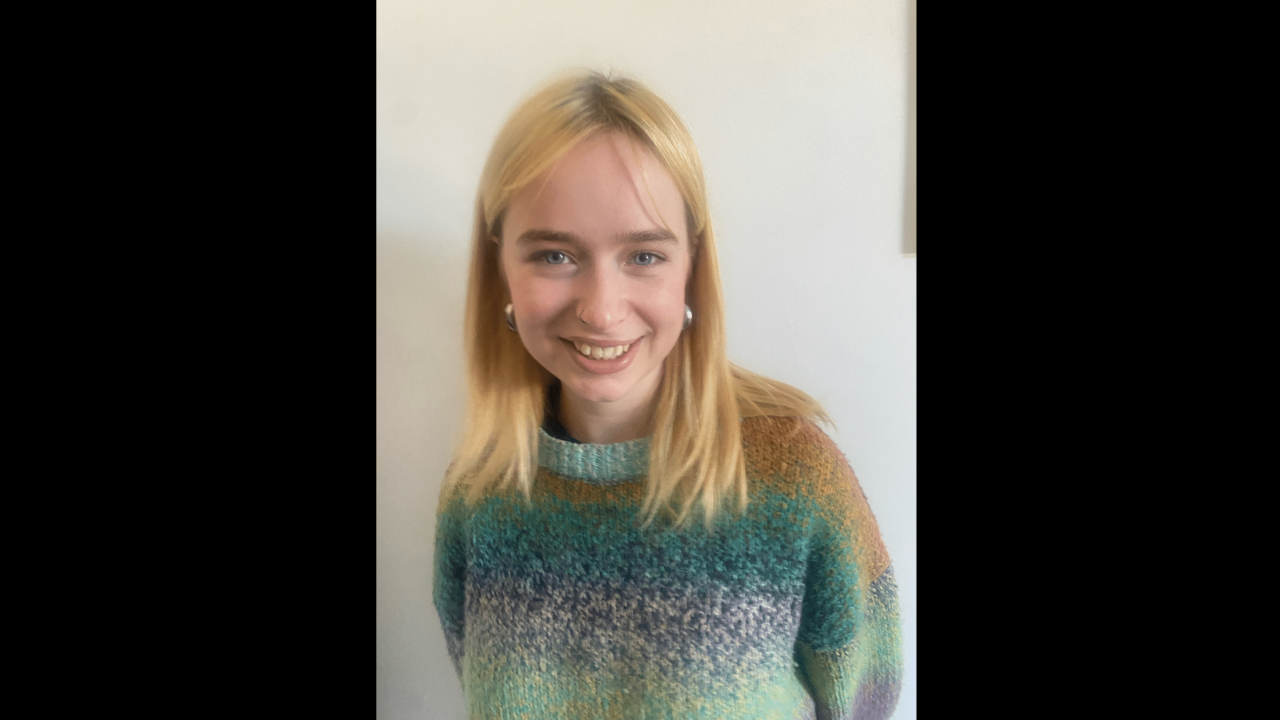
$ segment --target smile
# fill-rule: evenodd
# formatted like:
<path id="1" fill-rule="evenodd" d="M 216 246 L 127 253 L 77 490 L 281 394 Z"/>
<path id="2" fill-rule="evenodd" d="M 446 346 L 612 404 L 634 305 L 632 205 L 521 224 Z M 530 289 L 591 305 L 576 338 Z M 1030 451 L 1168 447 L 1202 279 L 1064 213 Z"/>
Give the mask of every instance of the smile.
<path id="1" fill-rule="evenodd" d="M 620 357 L 626 353 L 632 345 L 630 344 L 602 348 L 585 343 L 576 343 L 575 341 L 574 345 L 583 356 L 590 357 L 597 360 L 603 359 L 610 360 Z"/>
<path id="2" fill-rule="evenodd" d="M 566 350 L 572 355 L 576 365 L 589 373 L 601 375 L 608 375 L 620 372 L 630 366 L 635 357 L 635 349 L 644 339 L 640 338 L 626 343 L 609 346 L 594 345 L 580 340 L 572 340 L 561 338 Z"/>

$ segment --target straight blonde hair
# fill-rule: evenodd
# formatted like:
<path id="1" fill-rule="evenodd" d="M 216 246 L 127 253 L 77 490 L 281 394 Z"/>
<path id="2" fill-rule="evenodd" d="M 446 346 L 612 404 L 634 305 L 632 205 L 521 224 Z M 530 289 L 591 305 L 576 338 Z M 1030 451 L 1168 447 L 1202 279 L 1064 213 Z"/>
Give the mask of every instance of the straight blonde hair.
<path id="1" fill-rule="evenodd" d="M 465 484 L 467 501 L 474 502 L 487 493 L 516 487 L 529 499 L 538 464 L 538 439 L 552 376 L 525 349 L 519 337 L 505 326 L 504 313 L 507 291 L 498 266 L 502 219 L 513 197 L 584 139 L 603 132 L 620 133 L 649 150 L 666 168 L 684 198 L 692 267 L 685 294 L 695 318 L 665 360 L 650 445 L 649 469 L 640 515 L 647 526 L 661 510 L 674 518 L 676 527 L 687 527 L 697 506 L 709 529 L 722 505 L 735 498 L 739 512 L 747 507 L 747 488 L 739 418 L 763 415 L 801 417 L 830 424 L 830 419 L 814 399 L 795 388 L 734 366 L 726 359 L 723 299 L 715 244 L 700 159 L 687 128 L 669 105 L 637 81 L 589 72 L 565 76 L 548 84 L 519 105 L 498 135 L 482 173 L 475 209 L 465 322 L 469 399 L 465 431 L 445 481 L 446 489 Z"/>

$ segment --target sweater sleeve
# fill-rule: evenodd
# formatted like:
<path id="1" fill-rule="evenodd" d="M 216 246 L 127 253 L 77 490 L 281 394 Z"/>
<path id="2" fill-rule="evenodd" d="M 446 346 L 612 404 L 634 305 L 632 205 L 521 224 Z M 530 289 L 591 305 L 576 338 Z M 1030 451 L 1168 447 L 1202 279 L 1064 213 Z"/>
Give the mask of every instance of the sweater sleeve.
<path id="1" fill-rule="evenodd" d="M 903 667 L 898 599 L 890 561 L 869 506 L 844 456 L 830 443 L 830 471 L 815 484 L 816 518 L 806 573 L 806 585 L 796 649 L 796 658 L 813 694 L 818 720 L 877 720 L 891 717 L 900 693 Z"/>
<path id="2" fill-rule="evenodd" d="M 463 682 L 463 660 L 465 629 L 465 596 L 466 562 L 465 517 L 463 500 L 455 494 L 442 490 L 436 516 L 434 563 L 433 602 L 441 623 L 448 651 L 459 679 Z"/>

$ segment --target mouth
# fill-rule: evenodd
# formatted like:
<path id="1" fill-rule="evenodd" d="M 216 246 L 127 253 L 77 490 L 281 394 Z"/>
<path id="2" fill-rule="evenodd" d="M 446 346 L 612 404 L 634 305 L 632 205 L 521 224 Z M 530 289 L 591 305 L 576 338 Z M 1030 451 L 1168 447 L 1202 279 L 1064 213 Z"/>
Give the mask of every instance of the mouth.
<path id="1" fill-rule="evenodd" d="M 562 339 L 567 351 L 572 355 L 579 366 L 590 372 L 598 374 L 609 374 L 620 371 L 630 364 L 636 353 L 636 348 L 643 341 L 643 337 L 628 343 L 609 346 L 594 345 L 584 342 Z"/>
<path id="2" fill-rule="evenodd" d="M 598 346 L 583 342 L 569 341 L 582 356 L 598 360 L 611 360 L 622 357 L 630 348 L 633 343 L 609 346 Z"/>

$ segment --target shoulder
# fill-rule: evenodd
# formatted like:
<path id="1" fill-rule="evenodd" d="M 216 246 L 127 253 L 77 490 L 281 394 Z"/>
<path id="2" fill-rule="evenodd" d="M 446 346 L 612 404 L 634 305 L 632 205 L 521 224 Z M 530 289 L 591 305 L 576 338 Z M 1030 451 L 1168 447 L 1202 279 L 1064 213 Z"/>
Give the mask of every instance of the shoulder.
<path id="1" fill-rule="evenodd" d="M 792 417 L 752 417 L 741 420 L 741 427 L 748 478 L 764 487 L 794 497 L 806 497 L 812 504 L 813 510 L 832 534 L 848 538 L 856 544 L 860 561 L 877 573 L 888 567 L 889 561 L 871 508 L 854 472 L 843 453 L 823 430 L 806 418 Z"/>
<path id="2" fill-rule="evenodd" d="M 812 421 L 796 416 L 757 416 L 742 419 L 741 426 L 744 453 L 748 474 L 763 478 L 779 476 L 805 477 L 814 480 L 847 475 L 851 479 L 852 473 L 846 458 L 831 439 Z"/>
<path id="3" fill-rule="evenodd" d="M 466 506 L 465 498 L 467 489 L 464 480 L 454 475 L 455 464 L 451 463 L 445 474 L 439 489 L 436 512 L 438 518 L 455 518 L 464 514 Z"/>

